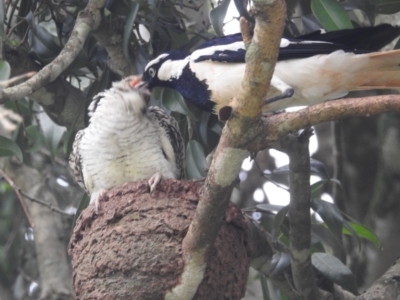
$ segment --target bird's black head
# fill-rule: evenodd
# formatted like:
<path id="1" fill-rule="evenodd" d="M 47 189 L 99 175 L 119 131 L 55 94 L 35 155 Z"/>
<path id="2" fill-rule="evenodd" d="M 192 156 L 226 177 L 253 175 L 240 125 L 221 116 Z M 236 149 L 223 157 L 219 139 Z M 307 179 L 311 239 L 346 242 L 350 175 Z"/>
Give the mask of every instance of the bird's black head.
<path id="1" fill-rule="evenodd" d="M 160 55 L 148 63 L 142 76 L 142 80 L 139 86 L 145 86 L 150 90 L 158 86 L 163 86 L 170 87 L 171 80 L 177 76 L 181 70 L 179 70 L 182 65 L 182 69 L 185 63 L 185 59 L 189 56 L 189 53 L 177 51 L 172 52 L 166 53 Z"/>

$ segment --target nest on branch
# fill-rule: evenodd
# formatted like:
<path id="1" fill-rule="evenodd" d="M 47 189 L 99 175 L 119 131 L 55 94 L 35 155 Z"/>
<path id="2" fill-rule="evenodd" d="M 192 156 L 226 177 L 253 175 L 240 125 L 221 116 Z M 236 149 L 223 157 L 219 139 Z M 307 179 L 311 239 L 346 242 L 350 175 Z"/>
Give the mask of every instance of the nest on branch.
<path id="1" fill-rule="evenodd" d="M 99 213 L 95 213 L 92 205 L 83 211 L 77 222 L 70 242 L 69 251 L 72 259 L 73 273 L 73 283 L 77 299 L 149 299 L 153 300 L 164 299 L 166 293 L 179 284 L 184 267 L 184 261 L 182 257 L 182 242 L 187 232 L 199 200 L 202 183 L 191 181 L 163 180 L 150 196 L 147 181 L 132 182 L 109 190 L 100 201 Z M 249 258 L 251 250 L 250 233 L 245 219 L 237 206 L 230 204 L 226 212 L 225 221 L 214 246 L 206 252 L 206 268 L 203 279 L 193 299 L 240 299 L 244 296 L 250 262 Z"/>

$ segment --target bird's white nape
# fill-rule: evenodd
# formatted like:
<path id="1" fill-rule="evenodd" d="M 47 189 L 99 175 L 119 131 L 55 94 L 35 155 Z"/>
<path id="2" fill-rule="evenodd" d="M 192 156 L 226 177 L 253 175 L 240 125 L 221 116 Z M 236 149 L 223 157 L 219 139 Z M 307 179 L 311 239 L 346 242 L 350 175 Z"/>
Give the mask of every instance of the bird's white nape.
<path id="1" fill-rule="evenodd" d="M 181 76 L 185 67 L 189 62 L 190 57 L 188 56 L 187 58 L 179 60 L 166 60 L 160 67 L 157 74 L 159 80 L 164 81 L 168 81 L 172 79 L 179 79 Z"/>
<path id="2" fill-rule="evenodd" d="M 158 64 L 162 59 L 168 56 L 168 54 L 164 53 L 166 54 L 162 54 L 157 57 L 149 62 L 146 66 L 144 70 L 145 71 L 149 70 L 148 69 L 154 65 Z"/>

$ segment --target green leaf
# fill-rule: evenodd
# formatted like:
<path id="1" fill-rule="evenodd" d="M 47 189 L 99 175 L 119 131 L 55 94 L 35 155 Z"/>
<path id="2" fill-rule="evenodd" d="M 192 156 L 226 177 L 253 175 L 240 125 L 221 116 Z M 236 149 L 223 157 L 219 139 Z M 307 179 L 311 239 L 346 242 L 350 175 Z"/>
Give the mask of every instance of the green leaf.
<path id="1" fill-rule="evenodd" d="M 267 280 L 264 275 L 260 274 L 260 279 L 262 290 L 263 296 L 263 300 L 271 300 L 271 298 L 269 296 L 269 291 L 268 287 Z"/>
<path id="2" fill-rule="evenodd" d="M 10 66 L 7 61 L 1 60 L 0 61 L 0 81 L 4 81 L 9 79 L 11 70 Z"/>
<path id="3" fill-rule="evenodd" d="M 343 249 L 343 243 L 341 244 L 333 234 L 326 224 L 327 223 L 317 224 L 313 223 L 311 232 L 312 234 L 312 238 L 317 239 L 321 242 L 323 243 L 324 247 L 327 246 L 331 248 L 339 248 Z"/>
<path id="4" fill-rule="evenodd" d="M 350 224 L 349 222 L 345 221 L 344 220 L 343 227 L 344 225 L 343 232 L 345 234 L 351 235 L 355 237 L 356 237 L 358 243 L 359 249 L 360 251 L 361 249 L 361 241 L 360 237 Z"/>
<path id="5" fill-rule="evenodd" d="M 28 152 L 34 152 L 42 148 L 45 144 L 45 142 L 44 137 L 38 126 L 33 125 L 29 125 L 31 126 L 26 127 L 26 132 L 28 137 L 31 141 L 31 147 L 28 149 L 24 151 Z"/>
<path id="6" fill-rule="evenodd" d="M 358 294 L 358 290 L 355 278 L 351 270 L 338 259 L 331 255 L 324 253 L 313 253 L 311 258 L 313 266 L 327 278 L 339 285 L 346 290 L 351 292 L 356 295 Z"/>
<path id="7" fill-rule="evenodd" d="M 321 180 L 316 182 L 310 186 L 311 192 L 311 198 L 315 198 L 319 197 L 321 193 L 321 189 L 320 188 L 328 181 L 326 180 Z"/>
<path id="8" fill-rule="evenodd" d="M 330 177 L 326 169 L 324 164 L 316 159 L 310 158 L 310 173 L 321 177 L 324 179 L 329 180 L 330 178 Z"/>
<path id="9" fill-rule="evenodd" d="M 290 265 L 290 256 L 288 253 L 282 252 L 278 252 L 273 255 L 273 256 L 271 260 L 270 275 L 275 275 L 282 274 Z"/>
<path id="10" fill-rule="evenodd" d="M 223 31 L 224 20 L 230 3 L 230 0 L 222 0 L 221 3 L 217 7 L 210 11 L 210 20 L 214 30 L 218 36 L 224 36 Z"/>
<path id="11" fill-rule="evenodd" d="M 347 224 L 349 225 L 344 227 L 346 228 L 343 228 L 343 233 L 348 235 L 352 234 L 348 229 L 350 228 L 347 226 L 350 226 L 359 237 L 363 238 L 372 242 L 378 249 L 383 250 L 383 248 L 376 234 L 363 225 L 358 223 L 345 221 L 345 225 Z"/>
<path id="12" fill-rule="evenodd" d="M 167 32 L 168 32 L 171 44 L 171 50 L 173 50 L 179 48 L 187 43 L 189 40 L 186 32 L 179 32 L 175 30 L 169 29 L 167 27 Z"/>
<path id="13" fill-rule="evenodd" d="M 46 64 L 53 60 L 60 52 L 62 48 L 61 47 L 57 38 L 50 33 L 47 29 L 40 25 L 36 24 L 34 14 L 30 11 L 25 17 L 26 22 L 28 23 L 30 28 L 28 34 L 28 38 L 30 54 L 35 59 L 44 64 Z"/>
<path id="14" fill-rule="evenodd" d="M 340 212 L 338 208 L 333 204 L 323 200 L 319 199 L 312 199 L 311 204 L 311 208 L 316 212 L 317 212 L 327 225 L 330 230 L 336 238 L 341 245 L 342 243 L 342 235 L 343 221 L 344 223 L 343 217 Z"/>
<path id="15" fill-rule="evenodd" d="M 20 161 L 22 162 L 23 160 L 23 155 L 21 150 L 17 143 L 14 142 L 14 141 L 3 136 L 0 136 L 0 157 L 9 156 L 13 156 L 13 155 L 17 156 Z"/>
<path id="16" fill-rule="evenodd" d="M 200 143 L 194 140 L 188 142 L 186 151 L 186 155 L 187 159 L 186 164 L 186 170 L 187 178 L 190 179 L 202 178 L 206 176 L 206 170 L 208 166 L 206 162 L 204 151 Z"/>
<path id="17" fill-rule="evenodd" d="M 316 175 L 326 180 L 330 180 L 329 174 L 328 173 L 323 163 L 317 160 L 311 158 L 310 161 L 310 173 L 314 175 Z M 288 174 L 290 173 L 290 169 L 289 164 L 287 164 L 273 170 L 271 174 Z"/>
<path id="18" fill-rule="evenodd" d="M 53 122 L 48 116 L 45 112 L 43 112 L 39 114 L 40 127 L 43 133 L 45 140 L 46 143 L 52 155 L 55 155 L 58 147 L 63 136 L 66 130 L 66 128 L 58 125 Z"/>
<path id="19" fill-rule="evenodd" d="M 286 217 L 287 214 L 289 210 L 289 205 L 285 206 L 278 211 L 274 219 L 273 226 L 272 237 L 275 241 L 279 236 L 281 231 L 281 226 Z"/>
<path id="20" fill-rule="evenodd" d="M 210 113 L 203 111 L 201 115 L 200 121 L 199 132 L 201 140 L 202 143 L 207 147 L 209 147 L 208 142 L 208 123 L 211 115 L 210 114 Z"/>
<path id="21" fill-rule="evenodd" d="M 75 131 L 74 126 L 71 126 L 71 128 L 67 130 L 66 134 L 64 136 L 63 149 L 64 155 L 65 153 L 68 158 L 71 152 L 72 152 L 72 148 L 75 138 L 77 132 Z"/>
<path id="22" fill-rule="evenodd" d="M 349 0 L 345 2 L 349 5 L 346 7 L 347 11 L 350 7 L 350 9 L 358 9 L 364 12 L 371 24 L 371 26 L 374 26 L 375 22 L 376 8 L 375 4 L 375 0 Z"/>
<path id="23" fill-rule="evenodd" d="M 85 193 L 82 198 L 75 214 L 75 215 L 73 219 L 72 226 L 72 230 L 74 229 L 76 222 L 77 219 L 85 208 L 88 207 L 88 206 L 90 202 L 90 197 Z"/>
<path id="24" fill-rule="evenodd" d="M 209 128 L 211 131 L 215 133 L 219 136 L 222 134 L 222 127 L 220 123 L 218 122 L 214 122 Z"/>
<path id="25" fill-rule="evenodd" d="M 168 110 L 180 113 L 196 121 L 198 121 L 198 119 L 189 109 L 180 93 L 173 89 L 167 88 L 161 88 L 161 91 L 157 91 L 157 95 L 161 97 L 156 97 L 156 94 L 153 94 L 154 98 L 161 100 L 162 103 Z"/>
<path id="26" fill-rule="evenodd" d="M 312 11 L 318 20 L 328 31 L 332 31 L 341 29 L 345 29 L 354 28 L 349 18 L 345 9 L 341 6 L 337 0 L 311 0 L 311 7 Z"/>
<path id="27" fill-rule="evenodd" d="M 64 137 L 64 145 L 63 149 L 68 158 L 70 154 L 71 153 L 76 134 L 77 133 L 75 129 L 76 122 L 77 122 L 79 118 L 79 114 L 77 114 L 74 119 L 73 122 L 70 127 L 67 131 L 66 135 Z M 84 109 L 85 103 L 87 101 L 82 101 L 82 102 L 80 106 L 80 111 Z M 103 72 L 103 73 L 104 74 L 106 71 Z"/>
<path id="28" fill-rule="evenodd" d="M 375 2 L 376 12 L 380 14 L 387 14 L 389 15 L 394 14 L 400 11 L 400 0 L 375 0 Z"/>
<path id="29" fill-rule="evenodd" d="M 127 16 L 130 10 L 130 6 L 127 4 L 125 0 L 119 0 L 115 1 L 106 1 L 106 7 L 111 13 L 122 16 Z"/>
<path id="30" fill-rule="evenodd" d="M 160 101 L 161 101 L 161 100 L 163 96 L 164 88 L 160 87 L 154 87 L 156 88 L 152 89 L 152 97 L 157 100 Z"/>
<path id="31" fill-rule="evenodd" d="M 262 204 L 256 205 L 257 211 L 261 212 L 265 212 L 270 213 L 268 212 L 278 211 L 285 207 L 285 206 L 280 205 L 276 205 L 267 203 L 266 204 Z"/>
<path id="32" fill-rule="evenodd" d="M 129 52 L 128 50 L 130 38 L 136 17 L 139 9 L 139 5 L 137 2 L 133 2 L 132 5 L 131 10 L 126 20 L 126 22 L 124 27 L 123 44 L 123 53 L 125 57 L 125 58 L 129 59 Z"/>

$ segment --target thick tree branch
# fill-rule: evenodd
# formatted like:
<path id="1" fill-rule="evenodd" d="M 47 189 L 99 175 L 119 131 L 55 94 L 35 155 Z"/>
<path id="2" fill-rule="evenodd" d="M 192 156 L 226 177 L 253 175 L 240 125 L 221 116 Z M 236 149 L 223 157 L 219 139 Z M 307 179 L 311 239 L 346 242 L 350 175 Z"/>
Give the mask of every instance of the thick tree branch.
<path id="1" fill-rule="evenodd" d="M 13 189 L 16 195 L 27 218 L 31 227 L 34 227 L 34 223 L 29 211 L 24 201 L 20 190 L 11 179 L 7 175 L 1 168 L 0 171 L 0 178 L 4 178 Z"/>
<path id="2" fill-rule="evenodd" d="M 246 217 L 248 226 L 249 226 L 251 234 L 251 240 L 253 249 L 251 256 L 251 267 L 258 271 L 266 276 L 271 279 L 274 284 L 291 299 L 297 299 L 301 297 L 293 288 L 283 273 L 271 275 L 271 260 L 273 259 L 273 255 L 277 252 L 288 252 L 288 249 L 283 245 L 278 242 L 273 243 L 272 239 L 269 233 L 265 232 L 257 223 L 257 222 L 250 217 Z M 290 280 L 292 283 L 293 281 L 291 278 Z"/>
<path id="3" fill-rule="evenodd" d="M 134 74 L 134 69 L 130 61 L 126 59 L 123 53 L 123 31 L 118 29 L 118 21 L 112 22 L 106 19 L 107 18 L 102 18 L 99 26 L 94 32 L 93 30 L 93 35 L 99 44 L 105 48 L 109 56 L 108 65 L 111 70 L 116 73 L 123 77 Z"/>
<path id="4" fill-rule="evenodd" d="M 28 97 L 40 105 L 41 105 L 50 118 L 57 124 L 61 126 L 65 126 L 69 128 L 73 125 L 76 130 L 84 128 L 85 95 L 83 91 L 75 87 L 65 80 L 61 78 L 57 78 L 56 80 L 44 86 Z"/>
<path id="5" fill-rule="evenodd" d="M 331 295 L 317 288 L 316 281 L 311 261 L 311 228 L 310 205 L 311 192 L 310 189 L 310 169 L 309 138 L 312 133 L 311 129 L 307 129 L 298 137 L 289 135 L 282 140 L 282 147 L 289 157 L 290 161 L 289 165 L 290 171 L 289 179 L 290 183 L 290 206 L 289 210 L 290 228 L 290 237 L 291 266 L 294 284 L 296 288 L 305 299 L 332 299 Z"/>
<path id="6" fill-rule="evenodd" d="M 312 126 L 323 122 L 336 120 L 351 117 L 367 117 L 386 112 L 400 112 L 400 95 L 385 95 L 383 96 L 374 96 L 362 98 L 348 98 L 339 100 L 335 100 L 317 104 L 295 112 L 286 112 L 263 118 L 261 123 L 255 126 L 254 130 L 258 130 L 260 134 L 256 137 L 256 141 L 252 142 L 250 151 L 254 152 L 273 147 L 273 143 L 289 133 L 293 133 L 303 128 Z"/>
<path id="7" fill-rule="evenodd" d="M 83 106 L 85 99 L 85 93 L 81 90 L 75 87 L 69 82 L 59 77 L 54 81 L 41 88 L 28 97 L 43 107 L 46 112 L 55 123 L 61 126 L 65 126 L 69 128 L 75 123 L 75 129 L 78 130 L 84 127 L 83 114 L 84 111 Z M 39 71 L 38 65 L 25 53 L 19 49 L 13 49 L 5 44 L 5 60 L 11 65 L 11 77 L 19 76 L 27 71 Z"/>
<path id="8" fill-rule="evenodd" d="M 63 227 L 60 216 L 54 213 L 40 204 L 33 204 L 31 207 L 32 214 L 36 215 L 36 226 L 34 230 L 35 240 L 35 244 L 41 281 L 41 299 L 74 299 L 71 283 L 71 267 L 67 255 L 66 246 L 68 239 L 63 234 Z M 44 180 L 31 189 L 32 197 L 40 198 L 44 201 L 53 205 L 57 205 L 56 197 L 50 191 Z"/>
<path id="9" fill-rule="evenodd" d="M 254 5 L 251 9 L 251 13 L 256 19 L 256 24 L 252 41 L 246 51 L 246 65 L 245 74 L 239 95 L 232 100 L 232 107 L 243 117 L 256 117 L 260 113 L 263 102 L 261 99 L 266 95 L 269 89 L 270 83 L 274 70 L 279 51 L 280 40 L 283 32 L 283 27 L 286 17 L 286 7 L 284 1 L 276 0 L 267 1 L 259 0 L 254 2 Z M 243 32 L 244 37 L 248 37 L 248 32 Z M 243 23 L 242 28 L 246 29 Z"/>
<path id="10" fill-rule="evenodd" d="M 362 300 L 385 299 L 398 299 L 400 292 L 400 259 L 397 259 L 396 263 L 383 275 L 364 293 L 356 298 L 356 300 Z"/>
<path id="11" fill-rule="evenodd" d="M 55 80 L 73 61 L 81 50 L 85 41 L 92 30 L 96 29 L 100 21 L 100 9 L 104 6 L 105 0 L 90 0 L 87 6 L 78 16 L 74 28 L 68 41 L 65 45 L 61 52 L 51 63 L 47 65 L 34 76 L 25 82 L 13 87 L 5 89 L 0 92 L 0 104 L 9 101 L 14 101 L 29 95 L 42 87 L 46 84 Z"/>
<path id="12" fill-rule="evenodd" d="M 67 257 L 66 246 L 69 238 L 64 235 L 62 220 L 59 214 L 54 213 L 42 205 L 37 203 L 27 202 L 28 207 L 31 213 L 35 223 L 34 233 L 35 237 L 35 247 L 37 256 L 41 282 L 41 299 L 74 299 L 71 283 L 71 268 Z M 17 186 L 26 191 L 34 198 L 42 199 L 53 206 L 57 206 L 56 199 L 49 189 L 46 182 L 46 176 L 41 176 L 37 170 L 27 166 L 14 164 L 9 161 L 7 167 L 6 172 L 11 179 L 15 182 Z"/>
<path id="13" fill-rule="evenodd" d="M 1 300 L 14 300 L 15 298 L 13 296 L 11 289 L 11 287 L 7 287 L 3 286 L 0 282 L 0 290 Z"/>
<path id="14" fill-rule="evenodd" d="M 183 254 L 185 261 L 185 268 L 181 278 L 181 284 L 167 294 L 166 299 L 190 299 L 196 291 L 198 285 L 202 279 L 207 251 L 214 243 L 218 233 L 224 221 L 223 217 L 227 208 L 234 183 L 239 172 L 243 159 L 250 154 L 243 145 L 243 138 L 254 123 L 260 117 L 263 98 L 269 87 L 266 83 L 270 81 L 276 61 L 280 40 L 283 30 L 286 13 L 285 4 L 283 0 L 270 1 L 256 0 L 252 12 L 256 19 L 256 26 L 253 38 L 246 55 L 246 73 L 242 85 L 242 89 L 236 99 L 232 101 L 233 114 L 225 126 L 205 183 L 201 199 L 196 209 L 196 213 L 183 243 Z M 193 277 L 193 269 L 198 275 L 194 281 Z M 189 288 L 193 294 L 188 293 Z"/>

